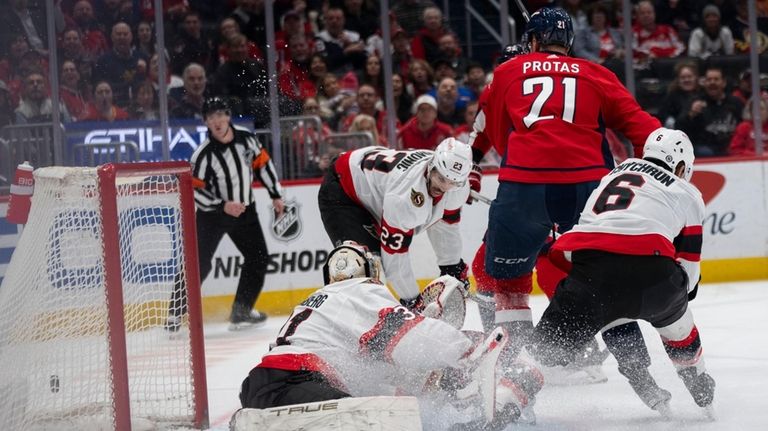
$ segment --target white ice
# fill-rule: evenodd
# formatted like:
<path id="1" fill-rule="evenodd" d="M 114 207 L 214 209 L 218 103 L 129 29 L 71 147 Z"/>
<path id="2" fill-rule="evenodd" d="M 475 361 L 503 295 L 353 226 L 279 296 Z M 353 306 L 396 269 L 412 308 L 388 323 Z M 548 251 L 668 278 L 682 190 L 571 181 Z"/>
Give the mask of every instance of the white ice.
<path id="1" fill-rule="evenodd" d="M 603 366 L 609 382 L 594 385 L 545 387 L 539 395 L 535 408 L 538 423 L 534 426 L 514 425 L 507 428 L 514 430 L 574 430 L 583 431 L 676 430 L 768 430 L 768 337 L 765 330 L 768 325 L 768 281 L 701 285 L 698 297 L 690 305 L 701 337 L 706 365 L 717 384 L 714 402 L 717 420 L 713 422 L 707 420 L 702 410 L 695 405 L 664 351 L 658 333 L 645 322 L 640 323 L 652 358 L 651 371 L 659 385 L 672 392 L 672 419 L 666 420 L 643 404 L 618 372 L 614 358 L 609 357 Z M 231 416 L 239 406 L 238 396 L 240 383 L 267 350 L 269 342 L 274 339 L 286 316 L 269 317 L 265 326 L 253 330 L 234 333 L 227 331 L 225 323 L 210 323 L 205 325 L 206 357 L 211 428 L 215 430 L 226 430 Z M 536 320 L 548 303 L 544 296 L 534 296 L 530 302 Z"/>

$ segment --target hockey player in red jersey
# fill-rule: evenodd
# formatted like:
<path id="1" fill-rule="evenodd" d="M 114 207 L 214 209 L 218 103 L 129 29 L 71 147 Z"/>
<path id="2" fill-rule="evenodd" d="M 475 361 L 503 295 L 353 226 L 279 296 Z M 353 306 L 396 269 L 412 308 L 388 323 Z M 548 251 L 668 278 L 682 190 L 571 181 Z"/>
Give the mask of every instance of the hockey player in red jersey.
<path id="1" fill-rule="evenodd" d="M 400 304 L 378 278 L 377 262 L 366 248 L 348 240 L 331 252 L 323 269 L 325 285 L 296 306 L 269 351 L 243 382 L 240 398 L 244 408 L 264 408 L 366 395 L 394 395 L 397 387 L 397 393 L 417 395 L 426 387 L 449 391 L 469 387 L 470 372 L 481 346 L 476 346 L 459 330 L 464 322 L 466 293 L 461 282 L 450 276 L 442 276 L 428 285 L 421 297 L 421 306 L 412 311 Z M 493 420 L 514 421 L 528 404 L 534 402 L 528 395 L 538 391 L 543 383 L 537 368 L 529 366 L 514 376 L 496 376 L 494 358 L 491 373 L 493 393 L 485 398 L 496 406 Z"/>
<path id="2" fill-rule="evenodd" d="M 324 228 L 335 246 L 346 240 L 353 240 L 380 254 L 387 281 L 391 283 L 404 304 L 413 305 L 419 294 L 418 286 L 410 262 L 409 249 L 414 235 L 426 230 L 435 252 L 441 275 L 449 274 L 467 283 L 467 266 L 461 258 L 461 238 L 459 227 L 461 208 L 470 193 L 467 178 L 472 167 L 471 150 L 466 144 L 448 137 L 434 151 L 424 150 L 401 151 L 378 147 L 367 147 L 343 153 L 334 163 L 323 180 L 318 195 L 318 203 Z"/>
<path id="3" fill-rule="evenodd" d="M 559 287 L 533 333 L 531 351 L 543 364 L 564 363 L 602 327 L 616 318 L 646 319 L 659 331 L 666 351 L 696 403 L 702 407 L 709 407 L 713 401 L 715 382 L 705 369 L 699 333 L 687 304 L 695 296 L 700 278 L 700 260 L 704 206 L 701 194 L 690 182 L 694 160 L 693 145 L 682 131 L 659 128 L 648 137 L 642 159 L 629 158 L 610 172 L 591 195 L 577 225 L 555 241 L 549 255 L 558 266 L 569 270 L 569 275 Z"/>

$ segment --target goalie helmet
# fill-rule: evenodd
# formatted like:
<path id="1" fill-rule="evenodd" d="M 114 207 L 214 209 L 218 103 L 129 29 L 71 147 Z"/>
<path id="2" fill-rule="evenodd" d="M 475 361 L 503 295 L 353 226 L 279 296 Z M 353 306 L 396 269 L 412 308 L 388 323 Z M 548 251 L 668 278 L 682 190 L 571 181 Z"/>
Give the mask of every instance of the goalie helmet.
<path id="1" fill-rule="evenodd" d="M 435 169 L 446 179 L 454 183 L 458 186 L 463 186 L 466 182 L 472 167 L 472 152 L 471 147 L 451 137 L 445 139 L 438 145 L 434 151 L 434 155 L 429 164 L 429 170 Z"/>
<path id="2" fill-rule="evenodd" d="M 366 277 L 379 280 L 379 269 L 375 258 L 368 248 L 353 241 L 346 241 L 342 244 L 331 251 L 323 268 L 324 284 L 328 284 L 349 279 Z"/>
<path id="3" fill-rule="evenodd" d="M 646 140 L 643 153 L 643 159 L 654 159 L 663 163 L 674 173 L 679 163 L 682 162 L 686 165 L 682 178 L 687 181 L 690 181 L 693 171 L 693 165 L 695 157 L 692 143 L 686 134 L 682 131 L 664 128 L 657 129 L 650 134 Z"/>
<path id="4" fill-rule="evenodd" d="M 574 33 L 572 21 L 568 13 L 561 8 L 554 8 L 544 7 L 531 15 L 524 34 L 524 38 L 529 42 L 535 37 L 540 45 L 558 45 L 570 50 L 574 40 Z"/>

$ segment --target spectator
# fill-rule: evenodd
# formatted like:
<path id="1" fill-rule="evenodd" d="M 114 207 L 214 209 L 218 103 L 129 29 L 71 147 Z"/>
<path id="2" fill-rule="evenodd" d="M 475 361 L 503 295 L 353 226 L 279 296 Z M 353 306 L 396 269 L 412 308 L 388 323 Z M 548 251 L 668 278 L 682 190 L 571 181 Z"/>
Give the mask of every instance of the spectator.
<path id="1" fill-rule="evenodd" d="M 177 34 L 175 42 L 173 44 L 171 56 L 171 69 L 174 74 L 180 75 L 188 63 L 197 63 L 208 69 L 210 65 L 210 57 L 213 45 L 212 41 L 202 30 L 200 17 L 198 13 L 194 12 L 189 12 L 183 17 L 182 25 Z"/>
<path id="2" fill-rule="evenodd" d="M 343 9 L 345 18 L 346 28 L 359 34 L 362 40 L 367 40 L 380 26 L 379 22 L 378 11 L 371 7 L 372 2 L 365 2 L 362 0 L 343 0 Z"/>
<path id="3" fill-rule="evenodd" d="M 318 100 L 320 104 L 320 116 L 334 129 L 338 128 L 339 119 L 344 117 L 355 102 L 355 94 L 348 91 L 342 91 L 339 86 L 337 77 L 331 73 L 327 73 L 323 78 L 320 87 L 318 87 Z"/>
<path id="4" fill-rule="evenodd" d="M 392 6 L 391 11 L 395 16 L 398 23 L 406 33 L 410 37 L 414 36 L 423 23 L 423 12 L 428 7 L 436 7 L 435 3 L 429 0 L 396 0 Z"/>
<path id="5" fill-rule="evenodd" d="M 324 15 L 325 29 L 316 35 L 315 50 L 326 57 L 329 71 L 339 74 L 363 67 L 366 56 L 365 45 L 357 32 L 350 31 L 345 28 L 345 20 L 343 10 L 337 7 L 330 7 Z"/>
<path id="6" fill-rule="evenodd" d="M 425 60 L 419 59 L 415 59 L 409 64 L 408 79 L 409 85 L 408 90 L 414 97 L 418 97 L 434 89 L 434 73 L 432 68 Z"/>
<path id="7" fill-rule="evenodd" d="M 478 110 L 479 105 L 477 101 L 473 101 L 468 104 L 464 112 L 464 118 L 463 123 L 454 128 L 454 137 L 464 143 L 468 143 L 469 139 L 469 134 L 472 132 L 474 123 Z"/>
<path id="8" fill-rule="evenodd" d="M 366 50 L 368 55 L 375 54 L 383 59 L 384 51 L 387 48 L 392 54 L 393 48 L 391 43 L 385 43 L 382 34 L 383 31 L 380 25 L 374 33 L 365 40 L 366 44 Z M 395 16 L 391 12 L 388 14 L 390 25 L 390 36 L 393 38 L 396 31 L 402 30 L 396 20 Z"/>
<path id="9" fill-rule="evenodd" d="M 232 18 L 225 18 L 220 25 L 220 36 L 222 41 L 219 45 L 218 50 L 218 64 L 223 64 L 229 59 L 228 42 L 234 36 L 242 34 L 236 20 Z M 255 43 L 250 40 L 246 39 L 247 57 L 256 60 L 262 60 L 265 58 L 262 51 Z"/>
<path id="10" fill-rule="evenodd" d="M 133 120 L 139 120 L 152 121 L 159 120 L 160 116 L 159 113 L 155 87 L 150 81 L 145 81 L 136 88 L 136 95 L 133 100 L 131 105 L 128 110 L 129 117 Z"/>
<path id="11" fill-rule="evenodd" d="M 133 87 L 144 80 L 146 75 L 147 63 L 146 59 L 137 52 L 132 51 L 132 32 L 130 26 L 124 22 L 118 22 L 112 28 L 111 36 L 112 44 L 112 50 L 101 56 L 97 61 L 94 68 L 93 78 L 97 81 L 103 80 L 109 82 L 114 95 L 115 103 L 120 106 L 127 106 L 130 102 Z"/>
<path id="12" fill-rule="evenodd" d="M 310 78 L 318 90 L 322 86 L 322 82 L 325 76 L 328 72 L 327 63 L 324 56 L 320 54 L 315 53 L 310 56 Z"/>
<path id="13" fill-rule="evenodd" d="M 743 114 L 743 121 L 738 124 L 735 130 L 728 149 L 728 154 L 734 156 L 754 156 L 756 153 L 756 145 L 754 129 L 754 123 L 752 117 L 752 99 L 750 99 L 750 103 L 746 105 Z M 767 148 L 765 144 L 768 139 L 768 100 L 763 97 L 759 97 L 760 111 L 760 116 L 762 127 L 763 148 Z"/>
<path id="14" fill-rule="evenodd" d="M 405 31 L 401 28 L 394 29 L 391 37 L 392 45 L 392 52 L 393 72 L 397 72 L 404 76 L 408 76 L 410 65 L 415 60 L 411 52 L 411 42 L 409 37 Z"/>
<path id="15" fill-rule="evenodd" d="M 18 104 L 20 97 L 22 83 L 25 75 L 28 71 L 22 70 L 22 59 L 30 49 L 25 37 L 20 34 L 12 37 L 7 40 L 7 45 L 3 46 L 6 57 L 0 60 L 0 80 L 4 80 L 11 95 L 13 107 Z"/>
<path id="16" fill-rule="evenodd" d="M 411 50 L 415 58 L 426 60 L 428 63 L 433 64 L 441 55 L 439 47 L 439 39 L 448 32 L 443 23 L 443 15 L 439 8 L 435 7 L 428 7 L 424 9 L 422 17 L 423 25 L 418 31 L 411 41 Z"/>
<path id="17" fill-rule="evenodd" d="M 398 132 L 398 147 L 401 149 L 421 149 L 434 150 L 440 142 L 449 137 L 453 136 L 453 131 L 449 125 L 437 121 L 437 103 L 433 97 L 428 95 L 422 95 L 416 101 L 414 105 L 415 114 Z"/>
<path id="18" fill-rule="evenodd" d="M 132 2 L 125 2 L 122 0 L 103 0 L 97 3 L 96 14 L 99 23 L 106 29 L 111 29 L 118 23 L 122 22 L 129 25 L 134 22 L 133 7 Z"/>
<path id="19" fill-rule="evenodd" d="M 279 74 L 278 83 L 280 96 L 287 105 L 286 109 L 293 115 L 299 115 L 302 110 L 302 101 L 308 97 L 315 96 L 317 91 L 315 86 L 311 79 L 310 72 L 310 57 L 311 53 L 309 44 L 303 34 L 299 34 L 292 37 L 289 42 L 289 50 L 291 57 L 279 63 Z"/>
<path id="20" fill-rule="evenodd" d="M 664 0 L 655 1 L 655 8 L 658 23 L 669 25 L 676 30 L 681 40 L 688 40 L 691 30 L 699 26 L 701 17 L 700 12 L 704 2 L 696 1 Z"/>
<path id="21" fill-rule="evenodd" d="M 239 31 L 243 33 L 248 39 L 254 41 L 260 49 L 266 47 L 266 21 L 264 11 L 264 0 L 236 0 L 237 7 L 232 11 L 230 17 L 236 20 L 239 27 Z"/>
<path id="22" fill-rule="evenodd" d="M 12 0 L 8 2 L 9 8 L 4 9 L 4 13 L 0 16 L 0 23 L 3 39 L 7 36 L 13 37 L 13 35 L 24 35 L 32 49 L 43 51 L 47 53 L 48 47 L 46 27 L 45 7 L 37 7 L 30 9 L 28 0 Z"/>
<path id="23" fill-rule="evenodd" d="M 438 115 L 437 119 L 441 122 L 445 123 L 454 128 L 464 123 L 464 112 L 467 101 L 460 102 L 459 97 L 458 85 L 455 80 L 451 78 L 445 78 L 440 81 L 436 91 L 436 98 Z"/>
<path id="24" fill-rule="evenodd" d="M 377 127 L 376 120 L 369 115 L 360 113 L 356 115 L 350 125 L 349 132 L 366 132 L 370 134 L 371 138 L 371 142 L 365 145 L 361 145 L 361 147 L 371 145 L 387 147 L 388 144 L 385 138 L 378 132 Z"/>
<path id="25" fill-rule="evenodd" d="M 725 23 L 729 23 L 729 27 L 734 38 L 735 51 L 739 53 L 749 53 L 750 47 L 749 22 L 747 0 L 737 0 L 736 9 L 736 15 L 732 21 L 720 20 Z M 765 25 L 765 20 L 758 19 L 758 31 L 757 36 L 758 48 L 758 53 L 763 54 L 768 48 L 768 26 Z"/>
<path id="26" fill-rule="evenodd" d="M 472 93 L 472 100 L 477 100 L 484 89 L 486 85 L 487 74 L 481 64 L 477 62 L 472 61 L 467 65 L 465 81 L 465 87 Z"/>
<path id="27" fill-rule="evenodd" d="M 366 59 L 365 68 L 358 72 L 357 80 L 359 85 L 368 84 L 374 87 L 379 97 L 383 97 L 384 93 L 384 78 L 383 69 L 381 63 L 381 58 L 375 54 L 369 54 L 368 58 Z"/>
<path id="28" fill-rule="evenodd" d="M 303 36 L 308 42 L 311 50 L 314 50 L 314 44 L 309 42 L 314 39 L 311 27 L 307 25 L 302 14 L 294 10 L 290 10 L 281 17 L 281 29 L 275 33 L 275 44 L 279 59 L 285 59 L 290 58 L 289 40 L 294 37 L 299 36 Z"/>
<path id="29" fill-rule="evenodd" d="M 411 118 L 412 112 L 413 97 L 406 91 L 404 78 L 398 73 L 393 73 L 392 78 L 393 97 L 395 106 L 395 111 L 397 115 L 397 121 L 402 124 L 404 124 Z"/>
<path id="30" fill-rule="evenodd" d="M 590 26 L 584 31 L 580 33 L 576 31 L 573 47 L 573 54 L 578 57 L 584 58 L 597 63 L 605 65 L 606 60 L 617 59 L 623 59 L 623 38 L 619 30 L 610 26 L 608 19 L 609 15 L 606 8 L 598 4 L 591 11 L 588 17 Z"/>
<path id="31" fill-rule="evenodd" d="M 189 118 L 202 119 L 202 107 L 204 100 L 208 97 L 207 86 L 207 81 L 205 69 L 200 65 L 196 63 L 191 63 L 185 68 L 182 76 L 184 84 L 183 88 L 175 88 L 170 90 L 169 99 L 171 103 L 170 113 L 172 118 Z"/>
<path id="32" fill-rule="evenodd" d="M 60 85 L 59 92 L 61 100 L 65 105 L 72 118 L 73 121 L 78 121 L 85 117 L 88 112 L 88 104 L 90 97 L 87 92 L 84 94 L 79 72 L 75 63 L 70 60 L 66 60 L 61 64 L 60 75 Z"/>
<path id="33" fill-rule="evenodd" d="M 348 114 L 344 116 L 339 127 L 340 131 L 348 131 L 352 123 L 358 114 L 365 114 L 370 116 L 376 120 L 376 127 L 380 134 L 383 134 L 385 122 L 386 111 L 379 109 L 379 97 L 374 87 L 369 84 L 362 84 L 358 89 L 356 97 L 356 104 L 350 109 Z"/>
<path id="34" fill-rule="evenodd" d="M 154 87 L 156 91 L 159 91 L 159 56 L 157 53 L 150 57 L 147 77 Z M 172 73 L 172 71 L 168 68 L 169 60 L 166 54 L 165 58 L 166 64 L 166 86 L 167 91 L 174 88 L 178 88 L 183 86 L 183 80 L 178 76 Z"/>
<path id="35" fill-rule="evenodd" d="M 228 61 L 221 65 L 216 72 L 214 81 L 220 95 L 230 98 L 231 102 L 232 114 L 250 116 L 257 118 L 257 122 L 261 123 L 268 118 L 267 89 L 267 79 L 266 72 L 262 64 L 248 57 L 247 38 L 241 34 L 236 34 L 229 39 L 227 47 L 229 55 Z"/>
<path id="36" fill-rule="evenodd" d="M 112 122 L 130 119 L 128 113 L 121 108 L 113 104 L 113 94 L 111 86 L 108 81 L 100 81 L 95 84 L 94 90 L 93 101 L 90 105 L 88 114 L 82 119 L 85 121 L 101 121 Z"/>
<path id="37" fill-rule="evenodd" d="M 685 46 L 680 40 L 675 30 L 670 26 L 663 24 L 657 24 L 655 14 L 654 4 L 649 0 L 641 0 L 636 7 L 637 21 L 633 28 L 633 55 L 636 63 L 635 67 L 639 69 L 643 69 L 648 67 L 652 59 L 657 58 L 672 58 L 677 57 L 685 51 Z"/>
<path id="38" fill-rule="evenodd" d="M 80 76 L 80 82 L 82 87 L 82 91 L 85 96 L 90 100 L 94 90 L 93 69 L 96 61 L 88 60 L 83 60 L 76 64 L 78 72 Z"/>
<path id="39" fill-rule="evenodd" d="M 740 100 L 741 102 L 745 104 L 752 94 L 751 73 L 751 69 L 748 68 L 741 72 L 739 76 L 739 81 L 736 88 L 733 90 L 732 95 Z M 764 98 L 766 95 L 766 90 L 768 87 L 768 74 L 760 73 L 759 78 L 760 87 Z"/>
<path id="40" fill-rule="evenodd" d="M 45 79 L 43 73 L 32 71 L 24 78 L 21 101 L 15 111 L 15 124 L 51 123 L 52 119 L 52 99 L 47 95 Z M 65 106 L 60 103 L 60 118 L 62 122 L 70 122 L 71 118 Z"/>
<path id="41" fill-rule="evenodd" d="M 13 107 L 11 103 L 11 99 L 9 89 L 4 81 L 0 80 L 0 128 L 4 127 L 4 126 L 13 124 L 14 118 Z"/>
<path id="42" fill-rule="evenodd" d="M 711 66 L 705 71 L 704 97 L 694 99 L 688 107 L 677 117 L 676 126 L 690 137 L 697 157 L 725 156 L 734 131 L 741 118 L 743 105 L 738 99 L 725 93 L 725 89 L 727 84 L 721 68 Z"/>
<path id="43" fill-rule="evenodd" d="M 136 37 L 134 49 L 140 53 L 144 58 L 150 58 L 156 51 L 156 39 L 153 24 L 148 21 L 140 21 L 136 27 Z"/>
<path id="44" fill-rule="evenodd" d="M 438 42 L 439 58 L 446 60 L 454 71 L 456 75 L 452 77 L 458 81 L 463 81 L 469 61 L 467 58 L 462 55 L 462 51 L 457 37 L 453 32 L 449 32 L 440 37 Z"/>
<path id="45" fill-rule="evenodd" d="M 87 60 L 93 60 L 94 58 L 92 54 L 86 51 L 84 45 L 83 47 L 81 32 L 75 28 L 71 28 L 64 31 L 61 37 L 60 61 L 70 60 L 76 63 Z"/>
<path id="46" fill-rule="evenodd" d="M 664 126 L 671 129 L 675 128 L 676 120 L 684 110 L 688 108 L 694 99 L 703 98 L 703 93 L 699 83 L 699 76 L 697 66 L 695 62 L 688 60 L 682 60 L 675 65 L 675 78 L 672 82 L 665 97 L 660 106 L 657 116 Z"/>
<path id="47" fill-rule="evenodd" d="M 74 5 L 72 13 L 72 18 L 76 25 L 80 33 L 83 47 L 93 58 L 97 58 L 109 51 L 109 47 L 105 33 L 99 26 L 94 14 L 93 6 L 90 0 L 79 0 Z"/>
<path id="48" fill-rule="evenodd" d="M 721 20 L 720 12 L 717 6 L 713 5 L 707 5 L 703 10 L 702 14 L 703 20 L 703 27 L 698 27 L 691 33 L 688 45 L 688 55 L 692 57 L 696 57 L 704 59 L 712 55 L 734 55 L 734 43 L 733 36 L 729 28 L 722 25 Z"/>
<path id="49" fill-rule="evenodd" d="M 314 178 L 321 177 L 330 164 L 330 157 L 326 161 L 320 153 L 319 155 L 323 140 L 332 133 L 330 128 L 327 123 L 320 118 L 320 106 L 318 100 L 314 97 L 307 97 L 304 102 L 302 113 L 305 116 L 314 116 L 320 120 L 320 125 L 319 130 L 314 122 L 305 122 L 296 126 L 293 131 L 291 142 L 300 144 L 295 150 L 297 155 L 294 159 L 299 162 L 296 172 L 303 178 Z"/>

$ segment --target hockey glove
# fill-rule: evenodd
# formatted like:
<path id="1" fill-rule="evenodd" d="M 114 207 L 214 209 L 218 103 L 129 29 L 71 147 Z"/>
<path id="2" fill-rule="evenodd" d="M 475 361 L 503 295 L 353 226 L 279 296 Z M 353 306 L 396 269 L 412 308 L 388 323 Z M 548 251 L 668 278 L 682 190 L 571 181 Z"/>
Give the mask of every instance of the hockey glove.
<path id="1" fill-rule="evenodd" d="M 423 301 L 421 295 L 409 299 L 403 298 L 399 299 L 400 304 L 407 308 L 407 309 L 411 311 L 420 313 L 423 311 L 424 307 Z"/>
<path id="2" fill-rule="evenodd" d="M 482 169 L 479 165 L 473 163 L 472 168 L 469 174 L 468 180 L 469 184 L 471 190 L 478 193 L 481 191 Z M 473 197 L 469 196 L 466 203 L 471 205 L 473 201 Z"/>
<path id="3" fill-rule="evenodd" d="M 461 258 L 457 264 L 449 265 L 439 265 L 440 275 L 449 275 L 457 279 L 462 282 L 466 291 L 469 291 L 470 284 L 468 278 L 468 267 Z"/>

